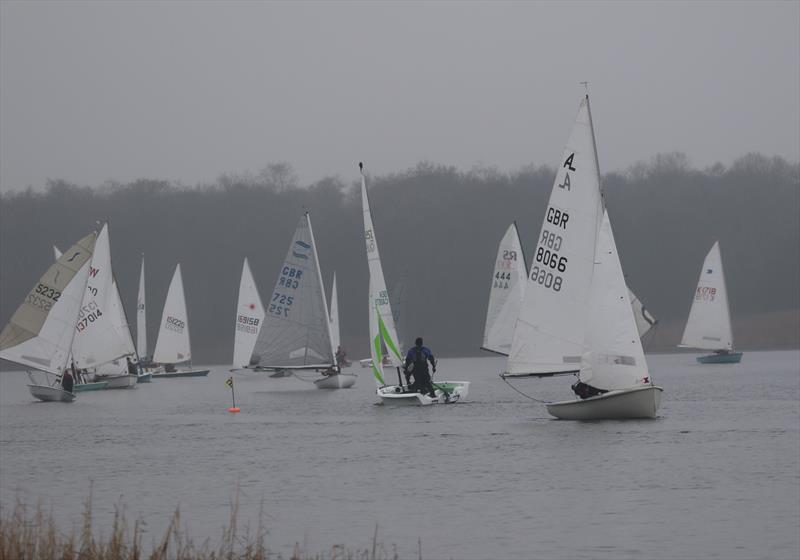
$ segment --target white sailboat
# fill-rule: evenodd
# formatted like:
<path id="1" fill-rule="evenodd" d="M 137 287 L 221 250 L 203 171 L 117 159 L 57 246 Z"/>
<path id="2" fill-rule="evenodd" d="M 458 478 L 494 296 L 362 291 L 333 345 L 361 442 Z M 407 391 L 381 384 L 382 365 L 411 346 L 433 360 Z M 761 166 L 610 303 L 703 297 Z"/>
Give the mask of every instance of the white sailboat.
<path id="1" fill-rule="evenodd" d="M 152 379 L 208 376 L 209 369 L 192 369 L 191 362 L 191 349 L 188 318 L 184 293 L 180 264 L 178 264 L 171 280 L 163 310 L 158 336 L 153 356 L 153 361 L 164 365 L 164 371 L 152 373 Z M 176 370 L 175 365 L 188 363 L 188 369 Z"/>
<path id="2" fill-rule="evenodd" d="M 265 310 L 265 316 L 255 344 L 253 356 L 248 369 L 270 372 L 270 377 L 286 377 L 308 369 L 322 373 L 322 377 L 313 381 L 318 388 L 347 388 L 352 386 L 357 378 L 353 375 L 341 373 L 332 344 L 331 329 L 327 304 L 310 216 L 307 212 L 300 218 L 279 275 Z"/>
<path id="3" fill-rule="evenodd" d="M 30 371 L 31 383 L 28 387 L 32 395 L 39 400 L 50 402 L 72 402 L 75 397 L 74 393 L 63 389 L 58 380 L 67 367 L 83 295 L 86 288 L 92 256 L 97 235 L 91 233 L 73 245 L 52 264 L 31 290 L 0 333 L 0 358 L 52 375 L 57 379 L 51 383 L 37 383 Z"/>
<path id="4" fill-rule="evenodd" d="M 236 313 L 233 364 L 233 368 L 243 368 L 250 365 L 259 331 L 265 317 L 265 313 L 247 258 L 245 258 L 243 264 Z M 258 363 L 257 357 L 253 362 Z"/>
<path id="5" fill-rule="evenodd" d="M 733 340 L 726 286 L 723 269 L 719 241 L 715 243 L 704 260 L 687 323 L 679 347 L 687 347 L 713 351 L 711 355 L 697 357 L 698 363 L 739 363 L 743 353 L 734 351 Z"/>
<path id="6" fill-rule="evenodd" d="M 332 347 L 336 349 L 337 362 L 340 368 L 349 367 L 351 364 L 347 359 L 344 351 L 341 346 L 341 338 L 339 312 L 337 282 L 336 273 L 334 272 L 333 277 L 331 293 L 330 312 L 329 319 L 331 327 L 331 335 Z"/>
<path id="7" fill-rule="evenodd" d="M 487 310 L 483 341 L 481 348 L 502 355 L 508 355 L 519 310 L 524 298 L 524 291 L 527 278 L 527 268 L 515 221 L 508 228 L 499 245 L 491 283 L 489 302 Z"/>
<path id="8" fill-rule="evenodd" d="M 527 282 L 527 268 L 515 221 L 509 227 L 499 245 L 491 282 L 482 349 L 507 356 L 511 347 L 515 325 L 524 297 L 524 289 Z M 640 338 L 644 336 L 657 322 L 656 318 L 647 310 L 635 294 L 629 288 L 629 295 Z"/>
<path id="9" fill-rule="evenodd" d="M 368 301 L 371 361 L 370 367 L 378 386 L 376 393 L 384 404 L 399 405 L 423 405 L 453 403 L 468 396 L 469 382 L 455 381 L 433 381 L 435 396 L 411 391 L 403 381 L 400 370 L 404 362 L 402 351 L 399 346 L 390 300 L 383 273 L 368 197 L 362 163 L 358 163 L 361 173 L 361 193 L 367 258 L 370 276 Z M 398 385 L 388 385 L 385 380 L 383 359 L 386 355 L 398 374 Z"/>
<path id="10" fill-rule="evenodd" d="M 138 357 L 138 383 L 150 382 L 152 377 L 152 373 L 143 369 L 149 361 L 147 357 L 147 339 L 146 316 L 145 283 L 145 266 L 144 255 L 142 255 L 138 293 L 137 296 L 137 308 L 136 312 L 137 322 L 137 328 L 136 349 Z"/>
<path id="11" fill-rule="evenodd" d="M 72 361 L 78 370 L 87 370 L 93 373 L 92 381 L 99 382 L 107 381 L 106 389 L 136 387 L 137 376 L 128 372 L 127 359 L 136 354 L 112 270 L 108 224 L 105 224 L 98 235 L 91 262 L 89 277 L 80 310 L 72 347 Z M 76 379 L 76 391 L 81 385 Z"/>
<path id="12" fill-rule="evenodd" d="M 561 160 L 541 229 L 521 311 L 517 322 L 505 377 L 536 377 L 576 373 L 579 379 L 572 388 L 580 398 L 548 404 L 547 409 L 552 415 L 562 419 L 587 420 L 635 418 L 654 418 L 659 405 L 662 388 L 655 386 L 648 371 L 608 217 L 604 209 L 600 188 L 600 176 L 588 95 L 583 100 Z"/>

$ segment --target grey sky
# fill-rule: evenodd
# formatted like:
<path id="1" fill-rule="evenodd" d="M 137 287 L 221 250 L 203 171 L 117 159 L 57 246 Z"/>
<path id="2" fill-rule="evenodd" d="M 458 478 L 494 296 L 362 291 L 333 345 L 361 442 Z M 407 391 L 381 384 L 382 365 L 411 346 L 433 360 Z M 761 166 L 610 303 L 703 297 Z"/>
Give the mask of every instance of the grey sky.
<path id="1" fill-rule="evenodd" d="M 0 188 L 7 190 L 43 185 L 48 177 L 95 185 L 109 179 L 163 178 L 189 184 L 213 180 L 225 172 L 257 171 L 272 161 L 289 161 L 305 184 L 333 174 L 352 180 L 357 160 L 365 160 L 373 173 L 400 171 L 424 159 L 468 169 L 476 165 L 494 165 L 509 171 L 529 163 L 554 164 L 566 139 L 582 90 L 579 81 L 590 80 L 602 170 L 621 169 L 660 152 L 684 151 L 695 166 L 725 163 L 752 150 L 796 160 L 800 157 L 800 2 L 616 3 L 423 3 L 9 2 L 0 3 Z"/>

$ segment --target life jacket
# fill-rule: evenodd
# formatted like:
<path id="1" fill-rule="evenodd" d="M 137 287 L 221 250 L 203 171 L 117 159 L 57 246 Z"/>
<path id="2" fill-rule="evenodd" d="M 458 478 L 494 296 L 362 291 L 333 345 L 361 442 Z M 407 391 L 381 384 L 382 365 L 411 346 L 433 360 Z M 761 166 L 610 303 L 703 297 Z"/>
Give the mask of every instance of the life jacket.
<path id="1" fill-rule="evenodd" d="M 414 347 L 413 371 L 428 371 L 428 365 L 427 354 L 424 352 L 422 347 Z"/>

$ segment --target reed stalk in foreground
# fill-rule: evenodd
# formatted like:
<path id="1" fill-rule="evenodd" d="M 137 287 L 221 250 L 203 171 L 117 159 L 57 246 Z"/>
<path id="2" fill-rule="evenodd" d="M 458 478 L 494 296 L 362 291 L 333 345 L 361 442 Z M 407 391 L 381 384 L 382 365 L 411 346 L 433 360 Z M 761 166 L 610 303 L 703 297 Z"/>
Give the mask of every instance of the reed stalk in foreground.
<path id="1" fill-rule="evenodd" d="M 228 525 L 223 528 L 219 545 L 214 549 L 207 538 L 200 546 L 196 546 L 188 536 L 188 530 L 181 528 L 180 509 L 176 510 L 163 536 L 152 545 L 148 553 L 142 546 L 143 522 L 137 519 L 130 528 L 123 505 L 116 503 L 113 523 L 109 535 L 95 534 L 92 521 L 92 498 L 91 493 L 85 502 L 79 531 L 62 532 L 57 526 L 52 513 L 47 513 L 40 502 L 32 512 L 27 505 L 18 500 L 13 508 L 0 510 L 0 560 L 311 560 L 399 560 L 395 546 L 390 553 L 378 540 L 378 529 L 376 525 L 370 549 L 351 549 L 339 544 L 332 546 L 328 552 L 308 553 L 297 544 L 289 557 L 270 551 L 265 542 L 267 533 L 263 523 L 263 503 L 259 517 L 259 526 L 253 535 L 247 526 L 242 534 L 238 529 L 238 498 L 232 502 Z M 418 560 L 422 560 L 421 540 L 418 551 Z"/>

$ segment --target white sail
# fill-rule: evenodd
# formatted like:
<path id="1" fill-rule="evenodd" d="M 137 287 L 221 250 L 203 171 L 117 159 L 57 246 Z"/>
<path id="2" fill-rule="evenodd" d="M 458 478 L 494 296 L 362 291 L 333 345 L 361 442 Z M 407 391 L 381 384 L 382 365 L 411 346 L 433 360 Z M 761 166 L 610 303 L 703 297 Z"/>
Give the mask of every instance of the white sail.
<path id="1" fill-rule="evenodd" d="M 630 301 L 607 212 L 605 211 L 598 239 L 589 299 L 589 305 L 585 344 L 587 350 L 582 359 L 579 379 L 597 389 L 609 391 L 651 384 L 641 342 L 634 318 Z"/>
<path id="2" fill-rule="evenodd" d="M 508 375 L 545 375 L 578 371 L 584 348 L 584 326 L 597 236 L 602 218 L 602 204 L 599 186 L 599 175 L 588 96 L 582 100 L 576 120 L 561 159 L 541 230 L 538 237 L 523 301 L 514 334 L 507 366 Z"/>
<path id="3" fill-rule="evenodd" d="M 58 247 L 54 245 L 53 247 L 54 255 L 54 260 L 56 261 L 61 257 L 62 253 L 58 248 Z"/>
<path id="4" fill-rule="evenodd" d="M 31 290 L 0 334 L 0 358 L 48 372 L 60 374 L 66 366 L 75 332 L 75 326 L 86 286 L 97 234 L 92 233 L 77 242 L 50 267 Z"/>
<path id="5" fill-rule="evenodd" d="M 243 261 L 235 323 L 235 333 L 233 363 L 233 367 L 245 367 L 250 363 L 260 328 L 264 320 L 265 313 L 247 258 Z"/>
<path id="6" fill-rule="evenodd" d="M 330 320 L 331 344 L 333 348 L 338 350 L 341 343 L 339 319 L 337 285 L 335 272 L 334 272 L 332 284 L 329 322 Z"/>
<path id="7" fill-rule="evenodd" d="M 683 335 L 680 346 L 711 350 L 726 350 L 731 351 L 733 347 L 733 341 L 726 287 L 719 245 L 716 241 L 704 260 L 689 316 Z"/>
<path id="8" fill-rule="evenodd" d="M 383 350 L 375 350 L 376 337 L 378 337 L 377 343 L 386 347 L 391 364 L 395 367 L 401 367 L 404 358 L 402 354 L 392 313 L 389 294 L 384 277 L 366 187 L 365 179 L 362 167 L 361 180 L 361 192 L 367 259 L 370 275 L 368 305 L 370 321 L 370 344 L 373 361 L 373 372 L 379 385 L 383 385 L 382 366 L 382 358 Z"/>
<path id="9" fill-rule="evenodd" d="M 146 313 L 145 290 L 145 264 L 144 257 L 142 257 L 137 302 L 137 353 L 140 358 L 144 358 L 147 356 Z"/>
<path id="10" fill-rule="evenodd" d="M 253 351 L 260 356 L 260 366 L 268 368 L 305 368 L 313 369 L 335 365 L 335 358 L 331 343 L 327 303 L 322 283 L 317 252 L 309 216 L 305 214 L 300 219 L 273 291 L 265 307 L 265 316 Z"/>
<path id="11" fill-rule="evenodd" d="M 126 350 L 125 355 L 129 356 L 133 356 L 137 354 L 136 348 L 134 344 L 130 327 L 115 277 L 112 281 L 112 290 L 111 309 L 114 319 L 114 326 L 123 342 L 123 344 Z"/>
<path id="12" fill-rule="evenodd" d="M 508 355 L 510 350 L 516 321 L 524 296 L 524 291 L 527 279 L 527 270 L 516 223 L 512 223 L 507 230 L 498 247 L 497 256 L 492 278 L 482 348 L 499 354 Z"/>
<path id="13" fill-rule="evenodd" d="M 630 288 L 628 288 L 628 292 L 639 336 L 641 338 L 657 323 L 657 319 L 652 315 Z"/>
<path id="14" fill-rule="evenodd" d="M 120 315 L 121 309 L 116 309 L 116 298 L 111 261 L 108 225 L 105 224 L 98 235 L 91 262 L 89 277 L 78 317 L 72 348 L 73 360 L 78 368 L 93 368 L 134 352 L 128 342 L 129 336 L 122 332 Z"/>
<path id="15" fill-rule="evenodd" d="M 176 268 L 169 287 L 163 311 L 157 340 L 152 361 L 163 364 L 173 364 L 191 361 L 191 352 L 189 328 L 180 263 Z"/>

